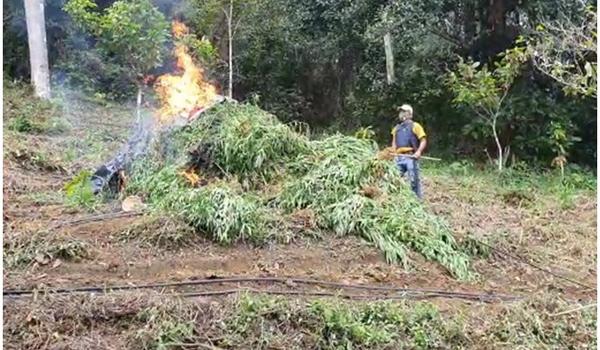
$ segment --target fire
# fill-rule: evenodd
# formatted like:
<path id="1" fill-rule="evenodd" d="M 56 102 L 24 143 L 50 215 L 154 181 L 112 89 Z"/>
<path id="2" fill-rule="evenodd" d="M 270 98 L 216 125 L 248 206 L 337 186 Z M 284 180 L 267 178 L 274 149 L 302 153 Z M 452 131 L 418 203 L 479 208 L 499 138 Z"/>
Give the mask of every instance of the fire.
<path id="1" fill-rule="evenodd" d="M 171 74 L 167 74 L 163 75 L 158 78 L 154 87 L 161 101 L 160 118 L 161 123 L 167 123 L 178 117 L 192 118 L 192 113 L 212 103 L 217 95 L 216 88 L 204 79 L 204 71 L 201 67 L 195 64 L 186 47 L 183 43 L 176 43 L 174 54 L 177 60 L 177 66 L 181 71 L 181 75 Z M 173 34 L 176 38 L 180 38 L 188 32 L 188 28 L 182 22 L 174 21 L 172 25 L 172 30 Z"/>
<path id="2" fill-rule="evenodd" d="M 199 175 L 195 172 L 193 168 L 189 168 L 184 171 L 180 172 L 180 175 L 184 177 L 189 184 L 193 187 L 195 187 L 200 183 L 201 179 Z"/>
<path id="3" fill-rule="evenodd" d="M 177 21 L 173 21 L 172 26 L 172 30 L 173 34 L 176 38 L 180 38 L 186 34 L 188 33 L 188 29 L 186 25 L 184 23 Z"/>

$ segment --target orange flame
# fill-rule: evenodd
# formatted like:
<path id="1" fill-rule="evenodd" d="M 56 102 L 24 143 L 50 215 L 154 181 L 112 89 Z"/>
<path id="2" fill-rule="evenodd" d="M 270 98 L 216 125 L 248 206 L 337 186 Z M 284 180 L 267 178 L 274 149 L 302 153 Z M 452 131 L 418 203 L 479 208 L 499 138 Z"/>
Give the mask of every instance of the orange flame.
<path id="1" fill-rule="evenodd" d="M 187 170 L 180 172 L 180 173 L 192 187 L 196 187 L 200 182 L 201 179 L 199 175 L 192 168 L 188 168 Z"/>
<path id="2" fill-rule="evenodd" d="M 161 102 L 160 115 L 160 122 L 164 124 L 176 118 L 181 117 L 191 118 L 191 113 L 212 103 L 217 95 L 216 88 L 204 79 L 204 70 L 199 66 L 194 63 L 192 57 L 189 55 L 187 47 L 181 43 L 176 43 L 174 54 L 177 59 L 177 67 L 182 71 L 182 75 L 168 74 L 163 75 L 158 78 L 154 87 Z M 179 38 L 188 32 L 187 26 L 180 22 L 174 21 L 172 25 L 172 30 L 175 37 Z"/>
<path id="3" fill-rule="evenodd" d="M 188 30 L 187 26 L 183 23 L 178 21 L 173 21 L 172 26 L 172 31 L 173 35 L 177 38 L 180 38 L 185 35 L 188 34 Z"/>

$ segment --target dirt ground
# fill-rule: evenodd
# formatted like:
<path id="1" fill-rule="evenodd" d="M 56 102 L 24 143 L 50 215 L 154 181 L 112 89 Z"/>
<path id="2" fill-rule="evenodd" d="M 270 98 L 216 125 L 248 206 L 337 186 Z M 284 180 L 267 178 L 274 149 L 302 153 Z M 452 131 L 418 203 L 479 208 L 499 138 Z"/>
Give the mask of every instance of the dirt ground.
<path id="1" fill-rule="evenodd" d="M 474 269 L 480 276 L 473 282 L 458 282 L 438 265 L 413 254 L 409 269 L 386 263 L 382 254 L 365 242 L 352 237 L 297 238 L 289 244 L 274 244 L 262 247 L 254 247 L 243 244 L 226 247 L 204 240 L 175 251 L 166 251 L 141 245 L 135 241 L 123 242 L 117 238 L 117 233 L 138 221 L 140 217 L 120 218 L 54 228 L 59 224 L 91 215 L 84 210 L 71 208 L 62 201 L 60 193 L 64 185 L 79 169 L 93 169 L 117 150 L 126 138 L 128 130 L 109 123 L 124 123 L 122 118 L 129 113 L 125 107 L 120 112 L 102 112 L 103 122 L 91 126 L 87 121 L 98 121 L 97 115 L 75 110 L 66 116 L 71 119 L 73 127 L 67 136 L 46 137 L 24 134 L 5 142 L 4 161 L 4 235 L 25 235 L 42 230 L 49 234 L 89 242 L 92 252 L 91 257 L 80 261 L 54 261 L 3 270 L 4 289 L 116 285 L 174 281 L 214 277 L 241 276 L 267 276 L 304 277 L 349 283 L 363 283 L 415 288 L 427 288 L 522 295 L 558 295 L 569 300 L 588 303 L 596 299 L 596 201 L 593 195 L 579 195 L 572 208 L 564 209 L 551 198 L 542 197 L 535 207 L 515 205 L 492 193 L 480 202 L 464 195 L 466 189 L 479 195 L 485 195 L 486 186 L 474 187 L 458 178 L 425 173 L 426 204 L 433 211 L 445 218 L 460 238 L 468 234 L 486 238 L 495 238 L 496 246 L 555 272 L 594 287 L 590 289 L 562 280 L 523 263 L 496 253 L 486 258 L 474 258 Z M 57 169 L 40 169 L 10 155 L 11 142 L 23 143 L 34 150 L 40 149 L 56 156 Z M 100 212 L 119 211 L 119 202 L 115 201 L 100 208 Z M 67 161 L 60 157 L 70 148 L 75 148 L 75 157 Z M 92 139 L 87 148 L 76 142 L 99 135 L 113 135 Z"/>

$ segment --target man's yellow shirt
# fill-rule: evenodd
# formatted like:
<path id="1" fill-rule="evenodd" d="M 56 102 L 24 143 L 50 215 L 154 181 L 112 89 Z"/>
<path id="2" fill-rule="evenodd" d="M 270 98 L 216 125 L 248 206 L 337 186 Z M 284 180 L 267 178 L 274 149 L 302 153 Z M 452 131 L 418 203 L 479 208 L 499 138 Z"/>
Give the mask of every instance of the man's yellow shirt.
<path id="1" fill-rule="evenodd" d="M 413 126 L 412 131 L 415 135 L 419 141 L 426 137 L 426 134 L 423 127 L 418 123 L 413 121 Z M 410 147 L 400 147 L 396 149 L 396 152 L 401 153 L 406 153 L 411 152 L 414 150 Z M 392 136 L 396 134 L 396 127 L 395 125 L 391 132 Z"/>

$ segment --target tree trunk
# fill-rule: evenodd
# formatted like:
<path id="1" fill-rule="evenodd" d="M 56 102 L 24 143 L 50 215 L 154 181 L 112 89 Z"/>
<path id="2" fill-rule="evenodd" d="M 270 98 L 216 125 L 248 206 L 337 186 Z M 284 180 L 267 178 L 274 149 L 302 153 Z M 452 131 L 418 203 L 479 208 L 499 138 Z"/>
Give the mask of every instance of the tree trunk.
<path id="1" fill-rule="evenodd" d="M 44 9 L 44 0 L 24 0 L 25 6 L 27 28 L 31 71 L 31 81 L 34 86 L 36 95 L 41 98 L 46 99 L 50 98 L 49 70 L 47 48 Z"/>
<path id="2" fill-rule="evenodd" d="M 229 60 L 229 71 L 228 92 L 228 97 L 233 99 L 233 73 L 232 50 L 232 26 L 233 4 L 233 0 L 230 0 L 229 7 L 229 15 L 227 16 L 228 24 L 228 42 L 229 50 L 228 48 Z"/>
<path id="3" fill-rule="evenodd" d="M 496 125 L 497 117 L 494 117 L 492 123 L 492 129 L 495 142 L 497 147 L 498 153 L 498 157 L 497 161 L 498 171 L 502 173 L 504 161 L 503 160 L 503 151 L 497 132 Z"/>
<path id="4" fill-rule="evenodd" d="M 392 42 L 391 34 L 388 29 L 384 35 L 383 39 L 384 41 L 384 47 L 386 62 L 386 70 L 387 84 L 390 85 L 394 82 L 394 60 Z M 386 26 L 388 26 L 387 19 L 387 10 L 383 15 L 383 20 Z"/>
<path id="5" fill-rule="evenodd" d="M 142 94 L 142 85 L 140 84 L 138 84 L 137 98 L 136 102 L 136 119 L 137 123 L 139 123 L 141 119 L 141 114 Z"/>
<path id="6" fill-rule="evenodd" d="M 388 85 L 392 84 L 395 80 L 394 73 L 394 61 L 393 52 L 391 35 L 388 31 L 384 36 L 384 42 L 386 61 L 387 81 Z"/>

